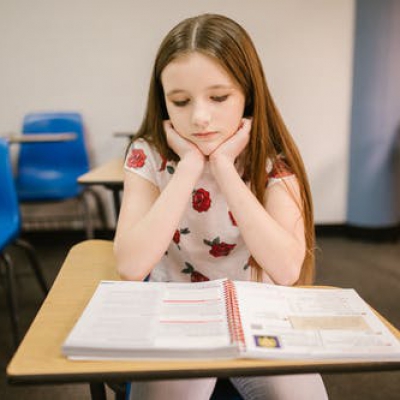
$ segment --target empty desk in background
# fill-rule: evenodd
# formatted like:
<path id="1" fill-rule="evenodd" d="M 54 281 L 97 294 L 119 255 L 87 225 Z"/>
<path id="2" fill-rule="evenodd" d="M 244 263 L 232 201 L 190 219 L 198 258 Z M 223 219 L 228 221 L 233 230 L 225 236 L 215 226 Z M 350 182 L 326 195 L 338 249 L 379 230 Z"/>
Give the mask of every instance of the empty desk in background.
<path id="1" fill-rule="evenodd" d="M 294 360 L 239 359 L 219 360 L 168 360 L 152 361 L 148 360 L 126 361 L 90 361 L 68 360 L 61 352 L 61 346 L 87 304 L 98 284 L 102 280 L 119 280 L 116 272 L 112 241 L 98 240 L 88 240 L 75 245 L 70 251 L 46 299 L 18 349 L 7 368 L 7 375 L 9 383 L 20 384 L 71 383 L 86 382 L 90 383 L 92 399 L 105 399 L 104 382 L 126 382 L 138 380 L 213 377 L 250 376 L 308 373 L 316 372 L 323 373 L 347 373 L 367 371 L 381 371 L 400 370 L 400 362 L 372 362 L 367 360 L 331 359 L 317 361 L 312 359 Z M 381 317 L 391 330 L 400 338 L 400 333 Z"/>
<path id="2" fill-rule="evenodd" d="M 112 160 L 98 167 L 92 169 L 78 178 L 78 182 L 83 185 L 100 185 L 112 191 L 116 219 L 118 219 L 121 201 L 120 198 L 120 193 L 123 188 L 123 184 L 124 172 L 123 167 L 124 161 L 122 158 Z"/>
<path id="3" fill-rule="evenodd" d="M 46 143 L 57 142 L 70 141 L 74 140 L 78 137 L 75 133 L 71 132 L 72 133 L 55 133 L 31 134 L 27 135 L 21 134 L 12 134 L 4 137 L 8 143 L 12 144 L 23 143 Z"/>

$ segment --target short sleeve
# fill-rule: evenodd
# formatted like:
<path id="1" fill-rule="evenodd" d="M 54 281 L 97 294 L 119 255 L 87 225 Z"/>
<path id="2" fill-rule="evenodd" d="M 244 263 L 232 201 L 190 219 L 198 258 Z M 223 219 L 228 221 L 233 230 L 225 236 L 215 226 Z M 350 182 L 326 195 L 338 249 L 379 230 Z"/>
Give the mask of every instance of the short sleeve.
<path id="1" fill-rule="evenodd" d="M 281 181 L 286 178 L 295 176 L 290 168 L 287 164 L 284 157 L 281 155 L 279 155 L 273 164 L 271 160 L 268 160 L 266 169 L 267 177 L 266 182 L 266 186 L 269 187 L 276 183 Z"/>
<path id="2" fill-rule="evenodd" d="M 160 187 L 159 174 L 160 169 L 163 163 L 163 161 L 156 149 L 143 139 L 137 139 L 131 144 L 125 160 L 124 169 L 127 171 L 135 173 L 148 180 L 156 186 Z"/>

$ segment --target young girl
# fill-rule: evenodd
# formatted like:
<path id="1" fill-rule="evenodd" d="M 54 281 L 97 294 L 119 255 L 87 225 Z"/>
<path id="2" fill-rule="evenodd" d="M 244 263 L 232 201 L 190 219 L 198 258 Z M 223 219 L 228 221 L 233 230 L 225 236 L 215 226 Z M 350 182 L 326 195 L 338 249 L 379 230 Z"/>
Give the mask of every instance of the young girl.
<path id="1" fill-rule="evenodd" d="M 312 207 L 309 185 L 300 155 L 280 116 L 267 87 L 260 61 L 248 33 L 239 25 L 225 16 L 206 14 L 185 20 L 172 29 L 163 41 L 157 54 L 151 80 L 147 108 L 143 122 L 127 153 L 125 168 L 124 194 L 114 243 L 119 273 L 126 280 L 143 280 L 148 274 L 153 281 L 199 281 L 226 277 L 233 280 L 256 280 L 281 285 L 312 284 L 314 264 L 314 239 Z M 325 389 L 319 374 L 237 378 L 230 379 L 245 399 L 327 399 Z M 209 399 L 217 379 L 208 379 L 137 382 L 132 384 L 131 398 L 150 399 Z"/>

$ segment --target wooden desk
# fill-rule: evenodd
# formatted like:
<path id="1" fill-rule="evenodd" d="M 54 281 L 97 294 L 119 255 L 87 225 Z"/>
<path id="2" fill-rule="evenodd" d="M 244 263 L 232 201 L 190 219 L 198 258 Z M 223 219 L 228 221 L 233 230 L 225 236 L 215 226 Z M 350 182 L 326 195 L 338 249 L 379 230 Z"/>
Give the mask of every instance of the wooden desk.
<path id="1" fill-rule="evenodd" d="M 400 370 L 400 362 L 374 362 L 336 359 L 332 360 L 270 360 L 242 359 L 238 360 L 150 361 L 70 361 L 61 354 L 61 346 L 91 297 L 100 280 L 113 280 L 117 279 L 111 241 L 97 240 L 83 241 L 71 249 L 46 299 L 18 349 L 7 368 L 8 381 L 15 384 L 50 383 L 62 383 L 91 382 L 92 396 L 103 393 L 101 388 L 104 381 L 111 382 L 155 379 L 244 376 L 271 375 L 316 372 L 322 373 Z M 387 323 L 390 329 L 400 338 L 400 332 Z"/>
<path id="2" fill-rule="evenodd" d="M 121 138 L 126 138 L 130 140 L 136 135 L 136 132 L 131 131 L 129 132 L 115 132 L 114 131 L 113 136 Z"/>
<path id="3" fill-rule="evenodd" d="M 112 191 L 116 220 L 118 218 L 120 207 L 121 200 L 120 199 L 120 193 L 123 188 L 123 165 L 124 161 L 121 157 L 121 159 L 115 159 L 110 161 L 105 164 L 93 169 L 79 177 L 78 180 L 79 183 L 85 185 L 101 185 L 108 189 Z"/>
<path id="4" fill-rule="evenodd" d="M 12 134 L 8 136 L 4 137 L 9 143 L 44 143 L 57 142 L 70 141 L 75 140 L 77 136 L 76 133 L 70 132 L 65 133 L 49 133 L 27 134 Z"/>

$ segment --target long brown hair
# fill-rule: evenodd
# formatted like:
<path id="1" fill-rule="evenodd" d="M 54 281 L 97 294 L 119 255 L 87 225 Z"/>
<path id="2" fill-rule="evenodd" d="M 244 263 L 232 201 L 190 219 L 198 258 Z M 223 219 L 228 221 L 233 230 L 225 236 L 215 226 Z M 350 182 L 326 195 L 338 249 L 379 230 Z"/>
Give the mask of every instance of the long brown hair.
<path id="1" fill-rule="evenodd" d="M 259 201 L 264 204 L 266 182 L 265 167 L 268 160 L 275 161 L 279 155 L 284 155 L 287 166 L 296 175 L 300 188 L 301 197 L 299 207 L 302 213 L 305 226 L 306 254 L 299 279 L 296 284 L 312 284 L 314 276 L 314 253 L 315 239 L 312 201 L 310 188 L 302 159 L 296 145 L 286 127 L 268 89 L 261 62 L 251 39 L 246 31 L 234 21 L 224 16 L 213 14 L 203 14 L 183 21 L 174 27 L 167 35 L 161 44 L 156 57 L 151 79 L 147 107 L 142 124 L 134 139 L 141 137 L 152 143 L 165 158 L 177 161 L 178 157 L 168 146 L 162 124 L 163 120 L 169 119 L 166 107 L 161 79 L 161 73 L 168 64 L 178 57 L 191 52 L 198 52 L 216 59 L 241 87 L 246 97 L 245 116 L 252 116 L 252 126 L 249 143 L 245 155 L 245 175 L 250 182 L 251 189 Z"/>

